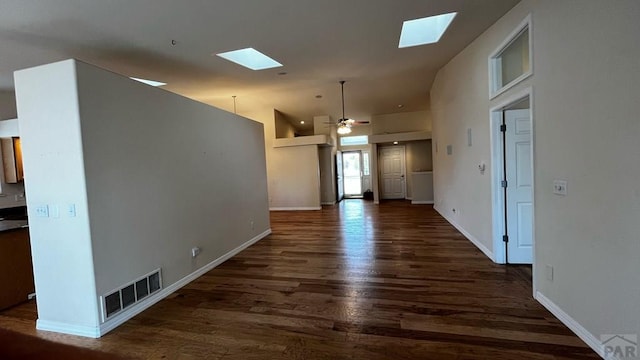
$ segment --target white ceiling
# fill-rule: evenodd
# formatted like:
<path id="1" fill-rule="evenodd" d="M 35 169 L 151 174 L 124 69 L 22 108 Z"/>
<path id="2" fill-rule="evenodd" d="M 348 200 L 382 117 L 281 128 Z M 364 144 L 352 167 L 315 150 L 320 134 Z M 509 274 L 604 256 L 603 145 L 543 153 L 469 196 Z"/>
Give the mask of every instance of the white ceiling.
<path id="1" fill-rule="evenodd" d="M 13 89 L 12 71 L 73 57 L 125 75 L 167 82 L 166 89 L 227 110 L 233 111 L 233 95 L 237 96 L 238 113 L 245 113 L 264 107 L 276 108 L 292 119 L 310 121 L 314 115 L 331 115 L 335 120 L 341 116 L 339 80 L 345 79 L 346 116 L 358 119 L 369 119 L 370 115 L 422 110 L 428 108 L 428 93 L 437 70 L 518 2 L 517 0 L 145 0 L 0 0 L 0 89 Z M 398 42 L 403 21 L 454 11 L 459 13 L 438 44 L 399 49 Z M 258 71 L 246 69 L 211 54 L 252 46 L 282 63 L 284 67 Z"/>

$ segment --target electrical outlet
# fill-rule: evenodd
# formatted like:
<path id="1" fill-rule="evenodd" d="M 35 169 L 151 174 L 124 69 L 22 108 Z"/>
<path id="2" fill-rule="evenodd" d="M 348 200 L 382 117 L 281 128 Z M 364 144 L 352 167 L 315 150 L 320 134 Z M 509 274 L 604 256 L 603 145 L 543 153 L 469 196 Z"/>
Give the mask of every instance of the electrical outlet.
<path id="1" fill-rule="evenodd" d="M 48 205 L 40 205 L 35 208 L 35 212 L 37 217 L 49 217 L 49 209 Z"/>
<path id="2" fill-rule="evenodd" d="M 567 194 L 567 181 L 563 180 L 554 180 L 553 183 L 553 193 L 559 195 L 566 196 Z"/>
<path id="3" fill-rule="evenodd" d="M 199 247 L 193 247 L 191 250 L 192 257 L 194 258 L 198 256 L 200 254 L 201 250 Z"/>
<path id="4" fill-rule="evenodd" d="M 549 281 L 553 281 L 554 275 L 554 270 L 552 265 L 547 264 L 545 268 L 546 278 Z"/>

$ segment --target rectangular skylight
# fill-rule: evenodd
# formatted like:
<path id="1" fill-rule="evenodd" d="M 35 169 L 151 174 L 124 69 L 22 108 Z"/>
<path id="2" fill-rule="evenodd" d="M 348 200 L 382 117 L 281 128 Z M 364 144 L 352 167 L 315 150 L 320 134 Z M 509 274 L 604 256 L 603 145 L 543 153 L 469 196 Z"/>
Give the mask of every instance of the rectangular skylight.
<path id="1" fill-rule="evenodd" d="M 218 56 L 253 70 L 261 70 L 283 66 L 282 64 L 262 53 L 252 48 L 247 48 L 238 50 L 216 54 Z"/>
<path id="2" fill-rule="evenodd" d="M 457 14 L 456 12 L 449 13 L 423 18 L 405 21 L 403 25 L 398 47 L 402 48 L 428 44 L 437 43 Z"/>
<path id="3" fill-rule="evenodd" d="M 151 86 L 157 87 L 166 85 L 166 83 L 152 80 L 130 77 L 130 79 L 144 83 Z"/>

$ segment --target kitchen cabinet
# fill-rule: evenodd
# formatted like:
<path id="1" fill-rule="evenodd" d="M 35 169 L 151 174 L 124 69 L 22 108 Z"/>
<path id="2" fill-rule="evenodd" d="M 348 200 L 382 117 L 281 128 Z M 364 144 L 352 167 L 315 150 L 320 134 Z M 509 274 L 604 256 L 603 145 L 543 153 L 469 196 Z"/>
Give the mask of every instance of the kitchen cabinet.
<path id="1" fill-rule="evenodd" d="M 34 279 L 29 234 L 28 229 L 24 228 L 18 228 L 0 232 L 0 310 L 4 309 L 28 300 L 29 294 L 35 293 Z"/>
<path id="2" fill-rule="evenodd" d="M 0 148 L 2 152 L 3 166 L 4 170 L 5 182 L 10 184 L 17 183 L 23 180 L 23 167 L 21 145 L 19 137 L 12 137 L 10 138 L 0 138 Z"/>

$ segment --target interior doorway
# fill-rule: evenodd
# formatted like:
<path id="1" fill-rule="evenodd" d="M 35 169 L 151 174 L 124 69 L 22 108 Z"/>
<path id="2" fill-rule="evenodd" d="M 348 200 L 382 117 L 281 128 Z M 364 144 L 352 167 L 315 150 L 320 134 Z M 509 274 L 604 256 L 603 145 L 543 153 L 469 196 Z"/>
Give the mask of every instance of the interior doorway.
<path id="1" fill-rule="evenodd" d="M 362 155 L 361 151 L 346 151 L 342 153 L 343 161 L 342 160 L 343 167 L 344 189 L 344 198 L 359 198 L 363 196 L 363 172 Z"/>
<path id="2" fill-rule="evenodd" d="M 496 263 L 519 264 L 533 264 L 534 256 L 534 185 L 534 171 L 532 94 L 529 88 L 523 92 L 516 94 L 491 110 L 492 146 L 492 174 L 494 254 Z"/>
<path id="3" fill-rule="evenodd" d="M 380 189 L 381 199 L 406 199 L 406 180 L 405 157 L 405 147 L 401 145 L 395 145 L 393 146 L 389 146 L 381 147 L 379 151 L 380 175 Z"/>

